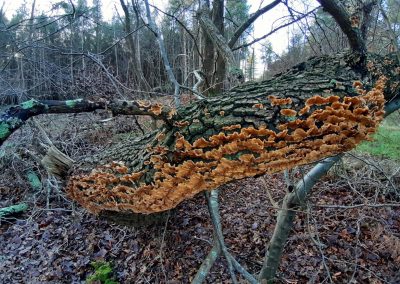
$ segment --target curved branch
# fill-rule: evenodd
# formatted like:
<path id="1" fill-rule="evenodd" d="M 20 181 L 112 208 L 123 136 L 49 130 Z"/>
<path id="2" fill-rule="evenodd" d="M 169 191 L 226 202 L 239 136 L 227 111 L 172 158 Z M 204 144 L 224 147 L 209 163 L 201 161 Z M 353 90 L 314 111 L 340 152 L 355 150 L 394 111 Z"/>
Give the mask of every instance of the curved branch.
<path id="1" fill-rule="evenodd" d="M 253 284 L 257 284 L 258 282 L 246 269 L 242 267 L 238 261 L 229 253 L 225 243 L 222 231 L 221 218 L 219 211 L 218 190 L 212 190 L 210 193 L 206 192 L 205 195 L 207 200 L 208 208 L 211 218 L 214 229 L 213 240 L 213 246 L 209 253 L 203 262 L 200 268 L 191 283 L 194 284 L 199 284 L 203 283 L 213 265 L 222 252 L 228 264 L 228 267 L 231 277 L 233 283 L 238 283 L 235 275 L 235 271 L 241 274 L 249 283 Z"/>
<path id="2" fill-rule="evenodd" d="M 273 283 L 273 279 L 275 278 L 275 274 L 279 266 L 282 253 L 294 221 L 296 214 L 296 209 L 303 204 L 308 194 L 321 177 L 326 174 L 331 167 L 340 159 L 342 155 L 339 155 L 325 159 L 316 165 L 311 171 L 307 173 L 305 177 L 297 183 L 295 190 L 287 194 L 286 195 L 283 201 L 282 208 L 279 212 L 275 229 L 270 241 L 269 246 L 262 269 L 260 273 L 259 278 L 262 283 Z"/>
<path id="3" fill-rule="evenodd" d="M 318 8 L 316 8 L 311 11 L 291 21 L 277 27 L 273 29 L 269 32 L 266 34 L 258 38 L 256 38 L 250 42 L 233 48 L 233 51 L 250 46 L 266 38 L 279 30 L 292 24 L 306 17 L 315 12 Z"/>
<path id="4" fill-rule="evenodd" d="M 195 76 L 197 80 L 196 84 L 193 87 L 193 91 L 199 92 L 198 91 L 199 86 L 204 82 L 204 81 L 203 77 L 200 74 L 200 70 L 194 70 L 193 73 Z"/>
<path id="5" fill-rule="evenodd" d="M 332 16 L 340 27 L 343 32 L 347 37 L 352 50 L 360 53 L 365 54 L 367 50 L 366 45 L 359 27 L 359 23 L 356 22 L 360 19 L 352 19 L 341 2 L 337 1 L 329 0 L 318 0 L 318 1 L 327 13 L 328 13 Z"/>
<path id="6" fill-rule="evenodd" d="M 272 9 L 280 3 L 281 3 L 281 0 L 275 0 L 273 2 L 252 14 L 242 25 L 238 27 L 231 38 L 228 43 L 229 48 L 233 48 L 233 47 L 239 38 L 248 27 L 253 24 L 255 20 L 259 17 Z"/>

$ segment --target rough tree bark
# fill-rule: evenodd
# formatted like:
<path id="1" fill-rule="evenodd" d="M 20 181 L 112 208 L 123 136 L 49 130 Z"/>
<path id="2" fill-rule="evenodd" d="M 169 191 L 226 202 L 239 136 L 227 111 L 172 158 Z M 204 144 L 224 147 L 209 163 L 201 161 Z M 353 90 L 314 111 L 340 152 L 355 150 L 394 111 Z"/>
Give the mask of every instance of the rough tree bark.
<path id="1" fill-rule="evenodd" d="M 143 213 L 148 214 L 167 210 L 202 191 L 212 189 L 230 181 L 277 171 L 314 161 L 349 150 L 375 130 L 376 126 L 383 116 L 383 100 L 379 96 L 384 84 L 385 98 L 389 101 L 398 94 L 399 80 L 395 58 L 382 58 L 370 57 L 367 64 L 369 72 L 360 67 L 360 57 L 354 54 L 340 54 L 335 56 L 326 56 L 312 59 L 268 81 L 241 86 L 224 95 L 212 99 L 202 100 L 176 111 L 170 111 L 163 128 L 138 139 L 126 141 L 75 165 L 68 188 L 69 195 L 92 212 L 113 211 Z M 364 92 L 360 86 L 363 82 Z"/>

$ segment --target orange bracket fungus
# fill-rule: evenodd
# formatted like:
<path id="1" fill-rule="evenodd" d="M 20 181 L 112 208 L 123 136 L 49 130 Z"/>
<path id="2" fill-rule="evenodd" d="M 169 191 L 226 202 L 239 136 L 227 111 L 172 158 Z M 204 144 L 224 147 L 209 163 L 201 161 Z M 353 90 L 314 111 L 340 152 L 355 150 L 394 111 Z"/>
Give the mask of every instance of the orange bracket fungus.
<path id="1" fill-rule="evenodd" d="M 385 95 L 389 79 L 378 62 L 369 63 L 376 73 L 369 81 L 350 69 L 327 68 L 325 63 L 332 61 L 317 59 L 310 66 L 298 66 L 284 74 L 265 82 L 257 83 L 261 91 L 254 92 L 255 87 L 247 85 L 234 89 L 227 95 L 200 101 L 174 112 L 175 122 L 167 123 L 158 131 L 110 149 L 94 159 L 80 162 L 73 170 L 67 189 L 69 196 L 95 214 L 104 210 L 150 214 L 167 210 L 203 191 L 213 189 L 232 181 L 278 171 L 313 162 L 351 149 L 374 133 L 384 115 Z M 342 59 L 335 59 L 334 66 L 341 66 L 343 60 L 357 60 L 343 55 Z M 145 106 L 157 114 L 163 111 L 162 107 Z M 308 72 L 309 79 L 305 80 L 297 73 Z M 294 81 L 289 90 L 287 85 L 288 80 Z M 336 70 L 350 70 L 345 73 Z"/>

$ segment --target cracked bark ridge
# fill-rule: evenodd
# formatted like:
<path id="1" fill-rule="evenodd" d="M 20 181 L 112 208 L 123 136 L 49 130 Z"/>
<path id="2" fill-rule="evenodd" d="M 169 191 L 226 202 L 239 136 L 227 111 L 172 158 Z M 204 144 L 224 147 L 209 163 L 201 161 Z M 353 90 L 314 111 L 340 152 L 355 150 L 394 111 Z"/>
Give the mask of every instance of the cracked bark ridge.
<path id="1" fill-rule="evenodd" d="M 368 63 L 368 73 L 360 67 L 359 57 L 354 54 L 341 54 L 311 59 L 267 81 L 243 85 L 221 96 L 197 102 L 177 111 L 170 123 L 166 123 L 160 130 L 134 140 L 127 140 L 94 157 L 85 160 L 75 166 L 67 189 L 69 196 L 94 213 L 109 212 L 155 213 L 171 209 L 202 191 L 214 189 L 231 181 L 279 171 L 308 163 L 352 149 L 360 142 L 369 138 L 383 118 L 385 99 L 389 100 L 398 94 L 399 71 L 394 59 L 370 56 Z"/>

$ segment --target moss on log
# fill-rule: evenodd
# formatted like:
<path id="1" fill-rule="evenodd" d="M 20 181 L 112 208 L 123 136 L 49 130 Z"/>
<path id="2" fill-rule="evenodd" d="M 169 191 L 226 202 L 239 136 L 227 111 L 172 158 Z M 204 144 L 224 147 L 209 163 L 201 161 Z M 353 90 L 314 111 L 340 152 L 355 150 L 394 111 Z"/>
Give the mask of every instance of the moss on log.
<path id="1" fill-rule="evenodd" d="M 69 196 L 94 213 L 115 212 L 148 214 L 169 210 L 185 200 L 204 190 L 210 190 L 231 181 L 279 171 L 308 163 L 352 149 L 361 141 L 369 138 L 383 117 L 385 100 L 390 100 L 399 93 L 399 67 L 394 57 L 385 58 L 369 55 L 366 61 L 355 54 L 343 54 L 313 58 L 269 80 L 242 85 L 221 96 L 199 101 L 176 111 L 172 114 L 161 129 L 137 139 L 124 141 L 104 152 L 75 164 L 67 189 Z"/>
<path id="2" fill-rule="evenodd" d="M 3 208 L 0 208 L 0 219 L 12 215 L 21 213 L 27 210 L 28 209 L 28 205 L 25 203 L 21 203 L 19 204 L 18 204 Z"/>

